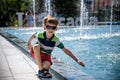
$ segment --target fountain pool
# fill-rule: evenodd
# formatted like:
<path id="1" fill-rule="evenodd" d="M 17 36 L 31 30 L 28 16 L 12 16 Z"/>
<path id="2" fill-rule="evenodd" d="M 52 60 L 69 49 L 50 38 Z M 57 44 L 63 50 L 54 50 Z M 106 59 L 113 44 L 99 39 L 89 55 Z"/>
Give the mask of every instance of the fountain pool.
<path id="1" fill-rule="evenodd" d="M 110 32 L 110 26 L 108 25 L 104 25 L 106 26 L 98 26 L 90 27 L 92 26 L 87 27 L 80 29 L 82 28 L 62 28 L 57 30 L 56 34 L 64 44 L 65 46 L 66 47 L 71 50 L 74 54 L 78 58 L 84 62 L 86 66 L 87 67 L 83 68 L 76 63 L 70 58 L 65 54 L 64 55 L 63 51 L 57 48 L 55 48 L 52 54 L 52 56 L 56 57 L 58 60 L 63 61 L 67 64 L 71 66 L 81 70 L 87 73 L 88 74 L 92 75 L 97 80 L 116 80 L 120 79 L 120 42 L 120 26 L 112 25 L 112 32 Z M 37 31 L 43 31 L 43 29 L 41 28 L 30 28 L 22 29 L 24 28 L 21 28 L 17 29 L 4 29 L 4 31 L 16 36 L 17 37 L 25 41 L 27 41 L 32 33 L 34 33 Z M 35 44 L 36 40 L 35 41 L 34 40 L 32 44 Z"/>

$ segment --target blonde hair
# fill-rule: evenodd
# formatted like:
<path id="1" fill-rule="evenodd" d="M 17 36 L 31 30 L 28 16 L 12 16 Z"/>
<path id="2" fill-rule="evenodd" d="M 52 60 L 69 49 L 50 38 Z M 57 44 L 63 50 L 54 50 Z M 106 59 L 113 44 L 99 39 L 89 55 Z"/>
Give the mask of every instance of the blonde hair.
<path id="1" fill-rule="evenodd" d="M 51 16 L 47 16 L 43 18 L 43 22 L 45 26 L 47 22 L 54 24 L 57 26 L 58 24 L 58 20 L 55 18 Z"/>

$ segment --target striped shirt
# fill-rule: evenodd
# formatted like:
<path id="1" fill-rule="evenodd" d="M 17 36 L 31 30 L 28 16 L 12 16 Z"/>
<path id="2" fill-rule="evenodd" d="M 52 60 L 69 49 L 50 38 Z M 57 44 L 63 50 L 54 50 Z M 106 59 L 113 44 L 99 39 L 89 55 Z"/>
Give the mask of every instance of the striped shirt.
<path id="1" fill-rule="evenodd" d="M 56 47 L 61 48 L 61 49 L 65 47 L 64 46 L 62 42 L 60 42 L 59 38 L 54 35 L 49 39 L 47 39 L 46 34 L 46 32 L 40 33 L 42 32 L 37 32 L 34 34 L 34 38 L 37 38 L 40 45 L 40 50 L 41 52 L 46 54 L 51 55 L 52 52 L 55 46 Z"/>

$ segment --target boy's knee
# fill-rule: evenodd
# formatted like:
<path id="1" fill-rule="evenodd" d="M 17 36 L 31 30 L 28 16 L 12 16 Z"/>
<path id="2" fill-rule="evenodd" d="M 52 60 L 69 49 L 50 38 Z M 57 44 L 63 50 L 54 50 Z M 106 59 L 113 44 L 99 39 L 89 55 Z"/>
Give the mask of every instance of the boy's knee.
<path id="1" fill-rule="evenodd" d="M 40 45 L 39 44 L 35 44 L 33 47 L 33 51 L 34 50 L 40 49 Z"/>
<path id="2" fill-rule="evenodd" d="M 45 69 L 49 69 L 51 65 L 52 64 L 48 61 L 44 61 L 43 64 L 43 65 Z"/>

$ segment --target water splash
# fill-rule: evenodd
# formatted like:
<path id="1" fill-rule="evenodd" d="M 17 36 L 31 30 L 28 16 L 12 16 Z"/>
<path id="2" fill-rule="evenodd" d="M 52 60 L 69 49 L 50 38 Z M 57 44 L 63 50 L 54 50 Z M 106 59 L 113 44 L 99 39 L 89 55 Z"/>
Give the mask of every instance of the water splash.
<path id="1" fill-rule="evenodd" d="M 33 13 L 34 17 L 33 15 L 34 19 L 34 27 L 36 27 L 36 26 L 35 17 L 36 19 L 35 12 L 35 7 L 36 3 L 35 5 L 35 0 L 33 0 Z"/>
<path id="2" fill-rule="evenodd" d="M 88 12 L 86 6 L 84 2 L 84 0 L 80 0 L 80 6 L 81 4 L 80 9 L 80 27 L 81 31 L 80 32 L 80 37 L 82 35 L 82 31 L 83 25 L 87 24 L 89 22 L 85 22 L 88 21 Z"/>
<path id="3" fill-rule="evenodd" d="M 51 0 L 45 0 L 45 12 L 48 12 L 48 15 L 51 15 L 52 14 L 51 7 Z"/>
<path id="4" fill-rule="evenodd" d="M 84 1 L 82 0 L 80 0 L 80 6 L 81 4 L 80 13 L 80 25 L 81 29 L 83 25 L 83 15 L 84 11 L 83 13 L 84 5 Z"/>
<path id="5" fill-rule="evenodd" d="M 100 60 L 104 58 L 105 59 L 111 60 L 113 62 L 111 63 L 116 63 L 116 61 L 120 61 L 120 57 L 119 59 L 120 55 L 120 54 L 113 53 L 109 53 L 107 54 L 100 54 L 96 55 L 96 58 L 100 59 Z"/>
<path id="6" fill-rule="evenodd" d="M 84 0 L 80 0 L 80 6 L 81 4 L 80 9 L 80 28 L 84 27 L 82 26 L 88 24 L 88 10 L 84 2 Z"/>
<path id="7" fill-rule="evenodd" d="M 111 10 L 110 23 L 110 37 L 112 33 L 112 25 L 113 13 L 113 0 L 111 0 Z"/>
<path id="8" fill-rule="evenodd" d="M 87 40 L 94 39 L 107 38 L 118 36 L 120 36 L 120 32 L 115 32 L 117 33 L 111 33 L 113 34 L 107 33 L 95 35 L 88 34 L 79 36 L 70 36 L 72 37 L 68 36 L 66 36 L 59 39 L 68 41 L 79 40 L 83 39 Z M 111 36 L 110 37 L 110 35 L 111 35 Z M 74 38 L 73 39 L 73 37 L 74 37 Z"/>

